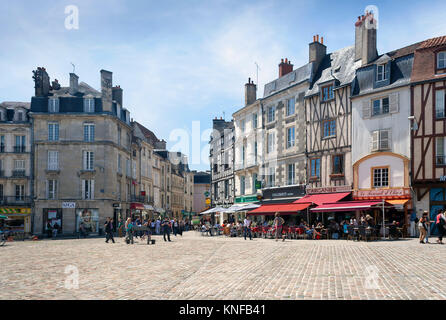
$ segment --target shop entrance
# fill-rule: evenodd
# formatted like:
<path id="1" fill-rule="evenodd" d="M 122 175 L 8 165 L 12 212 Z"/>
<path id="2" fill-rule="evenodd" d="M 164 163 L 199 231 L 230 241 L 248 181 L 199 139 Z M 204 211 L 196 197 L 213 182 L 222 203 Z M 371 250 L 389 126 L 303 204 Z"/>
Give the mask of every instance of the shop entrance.
<path id="1" fill-rule="evenodd" d="M 436 221 L 436 217 L 440 211 L 444 211 L 446 208 L 446 188 L 432 188 L 430 191 L 430 206 L 429 217 L 431 221 Z M 430 234 L 433 235 L 437 235 L 438 233 L 437 227 L 435 222 L 432 222 L 430 228 Z"/>

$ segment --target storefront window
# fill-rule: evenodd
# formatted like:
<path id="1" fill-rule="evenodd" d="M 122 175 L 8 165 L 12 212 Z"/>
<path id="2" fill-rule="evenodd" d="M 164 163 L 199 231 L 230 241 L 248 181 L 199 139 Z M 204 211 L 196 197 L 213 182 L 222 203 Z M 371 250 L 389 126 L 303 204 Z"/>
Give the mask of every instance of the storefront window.
<path id="1" fill-rule="evenodd" d="M 82 222 L 87 233 L 97 233 L 99 228 L 99 216 L 98 209 L 78 209 L 76 212 L 76 232 L 79 232 L 79 227 Z"/>
<path id="2" fill-rule="evenodd" d="M 61 234 L 62 232 L 62 214 L 61 209 L 44 209 L 43 220 L 43 231 L 47 233 L 47 222 L 48 224 L 48 221 L 53 229 L 57 222 L 57 224 L 59 228 L 57 233 Z"/>

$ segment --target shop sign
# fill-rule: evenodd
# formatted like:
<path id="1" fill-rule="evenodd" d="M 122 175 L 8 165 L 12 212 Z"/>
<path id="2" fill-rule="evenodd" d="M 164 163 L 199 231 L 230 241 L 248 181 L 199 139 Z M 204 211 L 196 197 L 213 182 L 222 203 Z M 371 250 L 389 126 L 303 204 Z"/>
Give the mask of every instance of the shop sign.
<path id="1" fill-rule="evenodd" d="M 5 214 L 30 214 L 31 212 L 31 208 L 9 208 L 4 207 L 0 208 L 0 213 Z"/>
<path id="2" fill-rule="evenodd" d="M 332 193 L 347 192 L 351 192 L 351 186 L 333 186 L 332 187 L 328 187 L 308 188 L 307 186 L 306 193 L 309 194 L 313 194 Z"/>
<path id="3" fill-rule="evenodd" d="M 211 201 L 211 199 L 210 198 L 206 198 L 205 203 L 206 205 L 210 205 Z"/>
<path id="4" fill-rule="evenodd" d="M 64 209 L 75 208 L 75 202 L 62 202 L 62 208 Z"/>
<path id="5" fill-rule="evenodd" d="M 120 208 L 121 204 L 119 203 L 113 203 L 113 207 L 116 208 Z"/>
<path id="6" fill-rule="evenodd" d="M 411 197 L 409 188 L 396 188 L 394 189 L 386 189 L 364 190 L 359 190 L 354 192 L 353 194 L 353 198 L 356 199 L 370 199 L 370 198 L 374 199 L 378 198 L 383 199 L 388 199 L 409 198 Z"/>
<path id="7" fill-rule="evenodd" d="M 270 199 L 289 198 L 297 198 L 302 196 L 305 195 L 305 190 L 304 186 L 295 186 L 293 187 L 284 187 L 280 188 L 264 189 L 263 192 L 263 199 Z"/>

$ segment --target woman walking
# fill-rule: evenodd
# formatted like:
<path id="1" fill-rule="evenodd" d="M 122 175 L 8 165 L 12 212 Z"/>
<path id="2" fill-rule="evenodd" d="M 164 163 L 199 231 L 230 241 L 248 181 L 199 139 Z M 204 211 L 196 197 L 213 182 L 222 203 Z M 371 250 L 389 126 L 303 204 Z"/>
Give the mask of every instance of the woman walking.
<path id="1" fill-rule="evenodd" d="M 420 219 L 418 223 L 419 233 L 420 231 L 420 236 L 419 240 L 421 244 L 423 244 L 425 243 L 424 240 L 426 238 L 427 232 L 427 228 L 426 217 L 423 215 Z"/>
<path id="2" fill-rule="evenodd" d="M 445 233 L 446 218 L 445 213 L 440 211 L 437 215 L 436 220 L 436 224 L 438 232 L 438 238 L 437 243 L 442 244 L 443 244 L 442 240 Z"/>
<path id="3" fill-rule="evenodd" d="M 276 212 L 275 215 L 274 223 L 275 233 L 275 240 L 278 241 L 279 235 L 282 236 L 282 228 L 284 223 L 284 219 L 280 217 L 280 216 L 279 212 Z M 281 237 L 283 238 L 282 241 L 285 241 L 285 237 Z"/>

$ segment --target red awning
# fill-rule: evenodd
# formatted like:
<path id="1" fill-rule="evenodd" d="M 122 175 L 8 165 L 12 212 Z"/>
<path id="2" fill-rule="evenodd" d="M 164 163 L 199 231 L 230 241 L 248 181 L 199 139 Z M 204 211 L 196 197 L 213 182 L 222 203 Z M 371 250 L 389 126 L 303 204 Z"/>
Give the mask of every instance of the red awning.
<path id="1" fill-rule="evenodd" d="M 143 204 L 139 203 L 131 203 L 130 208 L 131 209 L 144 210 L 145 208 Z"/>
<path id="2" fill-rule="evenodd" d="M 259 207 L 247 213 L 250 215 L 273 215 L 277 212 L 278 212 L 283 215 L 288 215 L 297 214 L 298 211 L 304 210 L 309 207 L 311 203 L 296 204 L 292 203 L 289 203 L 285 204 L 266 204 Z"/>
<path id="3" fill-rule="evenodd" d="M 326 203 L 310 210 L 313 212 L 332 212 L 347 211 L 364 210 L 368 210 L 373 207 L 382 208 L 383 201 L 368 201 L 349 201 L 330 203 Z M 385 201 L 385 209 L 393 206 Z"/>
<path id="4" fill-rule="evenodd" d="M 319 205 L 321 205 L 325 203 L 333 203 L 343 199 L 344 198 L 351 194 L 350 192 L 346 193 L 339 193 L 317 194 L 313 194 L 307 195 L 300 199 L 292 203 L 313 203 Z"/>

